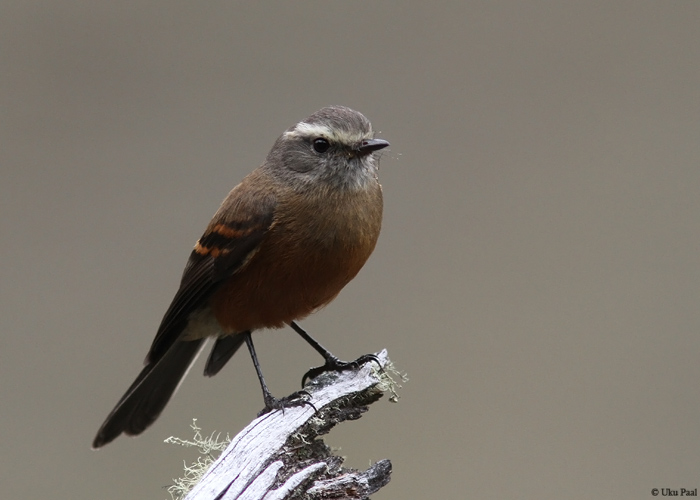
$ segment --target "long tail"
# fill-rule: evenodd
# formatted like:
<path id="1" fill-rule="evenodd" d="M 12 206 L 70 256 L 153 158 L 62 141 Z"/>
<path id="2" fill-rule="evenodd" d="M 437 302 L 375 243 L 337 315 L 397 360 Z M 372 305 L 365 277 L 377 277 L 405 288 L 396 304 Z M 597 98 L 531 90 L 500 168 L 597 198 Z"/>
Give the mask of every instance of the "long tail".
<path id="1" fill-rule="evenodd" d="M 190 341 L 177 341 L 158 362 L 147 364 L 114 408 L 100 428 L 92 444 L 94 449 L 99 448 L 110 442 L 123 433 L 130 435 L 138 435 L 150 426 L 158 417 L 176 390 L 205 343 L 205 339 Z"/>

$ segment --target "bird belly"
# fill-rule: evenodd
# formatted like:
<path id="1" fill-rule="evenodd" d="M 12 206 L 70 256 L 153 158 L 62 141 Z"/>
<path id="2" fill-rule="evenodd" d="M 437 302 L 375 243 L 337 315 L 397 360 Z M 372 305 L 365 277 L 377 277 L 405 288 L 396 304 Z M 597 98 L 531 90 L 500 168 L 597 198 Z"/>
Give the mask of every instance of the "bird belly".
<path id="1" fill-rule="evenodd" d="M 286 248 L 278 242 L 273 249 L 261 248 L 245 268 L 227 280 L 212 297 L 211 307 L 224 332 L 234 333 L 261 328 L 277 328 L 294 320 L 300 319 L 329 303 L 358 272 L 371 252 L 360 248 L 334 248 L 305 251 L 300 248 Z"/>

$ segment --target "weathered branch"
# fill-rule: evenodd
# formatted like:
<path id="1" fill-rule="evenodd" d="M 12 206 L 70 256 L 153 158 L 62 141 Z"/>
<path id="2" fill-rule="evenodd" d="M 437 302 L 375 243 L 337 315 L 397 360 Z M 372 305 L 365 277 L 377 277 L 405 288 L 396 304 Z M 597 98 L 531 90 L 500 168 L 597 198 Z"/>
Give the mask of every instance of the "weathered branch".
<path id="1" fill-rule="evenodd" d="M 338 373 L 330 372 L 318 376 L 305 387 L 310 396 L 308 400 L 311 405 L 297 406 L 271 412 L 256 419 L 240 432 L 187 496 L 186 500 L 225 500 L 340 499 L 365 499 L 390 481 L 391 465 L 390 460 L 381 460 L 365 471 L 350 470 L 342 467 L 342 457 L 335 456 L 318 436 L 328 433 L 333 426 L 344 421 L 357 419 L 368 410 L 368 405 L 376 401 L 386 392 L 391 393 L 391 401 L 396 399 L 393 381 L 387 372 L 392 368 L 385 350 L 377 354 L 378 363 L 369 362 L 355 369 Z"/>

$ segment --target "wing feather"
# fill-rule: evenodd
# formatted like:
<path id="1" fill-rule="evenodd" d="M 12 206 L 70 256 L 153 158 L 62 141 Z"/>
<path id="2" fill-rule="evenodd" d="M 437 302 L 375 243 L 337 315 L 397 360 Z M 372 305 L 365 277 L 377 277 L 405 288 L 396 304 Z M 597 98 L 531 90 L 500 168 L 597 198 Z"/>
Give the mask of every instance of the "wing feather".
<path id="1" fill-rule="evenodd" d="M 196 245 L 190 256 L 184 271 L 179 289 L 164 316 L 146 359 L 146 363 L 156 362 L 176 342 L 187 325 L 191 313 L 202 307 L 223 282 L 244 266 L 263 240 L 273 222 L 276 203 L 275 198 L 269 193 L 241 198 L 240 194 L 242 183 L 231 192 Z"/>

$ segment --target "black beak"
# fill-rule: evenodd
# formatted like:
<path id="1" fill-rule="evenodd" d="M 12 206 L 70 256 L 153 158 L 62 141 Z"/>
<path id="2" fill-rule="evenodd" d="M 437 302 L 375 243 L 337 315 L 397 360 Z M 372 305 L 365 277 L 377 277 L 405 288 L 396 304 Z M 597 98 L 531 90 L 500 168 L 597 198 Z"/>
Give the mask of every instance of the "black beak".
<path id="1" fill-rule="evenodd" d="M 390 145 L 388 141 L 380 139 L 369 139 L 367 140 L 363 140 L 358 149 L 361 154 L 368 154 L 382 149 Z"/>

